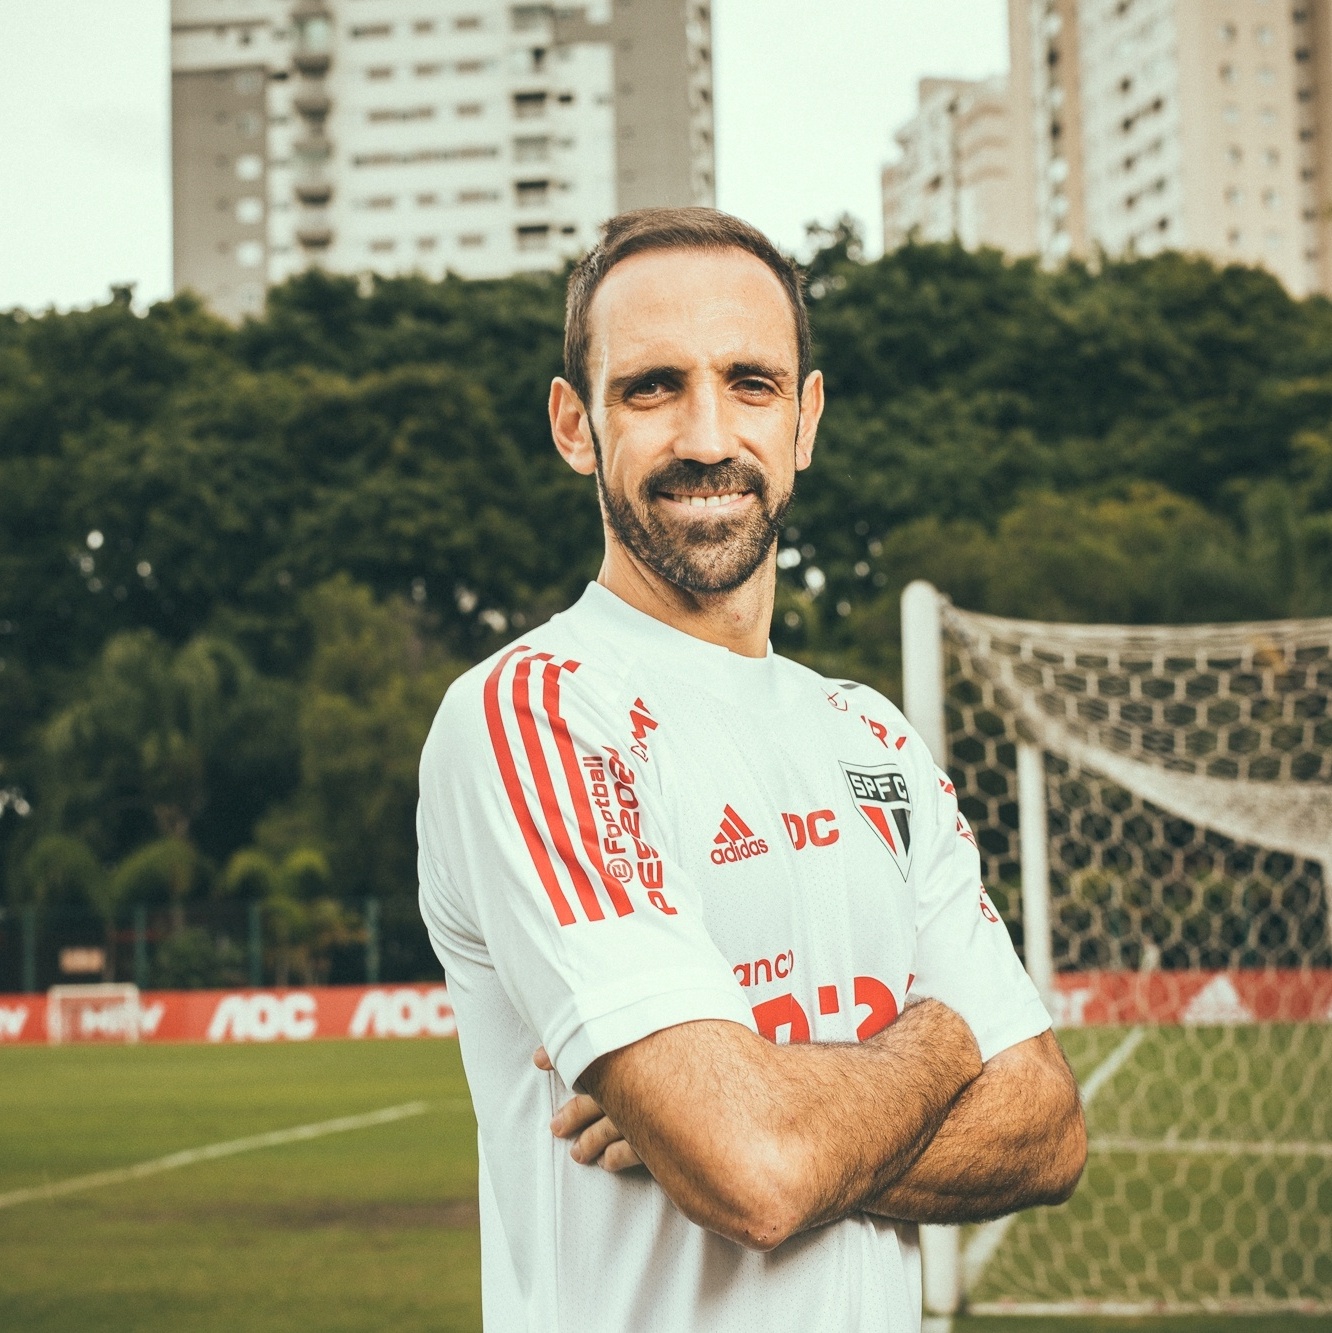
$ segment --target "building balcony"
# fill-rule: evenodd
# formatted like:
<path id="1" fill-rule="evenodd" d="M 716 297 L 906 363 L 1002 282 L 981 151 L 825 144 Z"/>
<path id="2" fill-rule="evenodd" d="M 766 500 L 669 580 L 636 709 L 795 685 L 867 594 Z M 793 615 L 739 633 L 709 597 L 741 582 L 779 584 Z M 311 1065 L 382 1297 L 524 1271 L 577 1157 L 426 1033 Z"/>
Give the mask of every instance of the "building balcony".
<path id="1" fill-rule="evenodd" d="M 297 199 L 305 206 L 325 206 L 330 202 L 333 192 L 332 182 L 319 176 L 307 175 L 297 179 L 294 188 Z"/>
<path id="2" fill-rule="evenodd" d="M 295 141 L 292 146 L 293 155 L 299 166 L 304 168 L 309 172 L 319 169 L 332 157 L 333 146 L 330 140 L 321 133 L 316 132 L 305 136 Z"/>
<path id="3" fill-rule="evenodd" d="M 301 223 L 296 230 L 296 235 L 301 246 L 307 250 L 321 251 L 328 248 L 333 240 L 333 232 L 332 227 L 324 223 L 314 224 Z"/>
<path id="4" fill-rule="evenodd" d="M 298 50 L 293 54 L 293 62 L 298 71 L 306 77 L 321 77 L 327 73 L 331 65 L 331 54 L 326 51 Z"/>
<path id="5" fill-rule="evenodd" d="M 331 99 L 323 89 L 317 86 L 312 88 L 301 88 L 293 99 L 293 105 L 302 117 L 318 126 L 322 124 L 328 115 L 332 105 Z"/>

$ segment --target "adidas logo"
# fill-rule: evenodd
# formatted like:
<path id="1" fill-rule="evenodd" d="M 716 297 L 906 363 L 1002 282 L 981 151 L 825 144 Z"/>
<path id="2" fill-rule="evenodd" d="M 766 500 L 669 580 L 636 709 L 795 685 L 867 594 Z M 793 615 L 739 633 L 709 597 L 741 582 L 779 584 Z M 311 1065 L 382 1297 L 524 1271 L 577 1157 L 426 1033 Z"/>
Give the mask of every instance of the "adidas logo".
<path id="1" fill-rule="evenodd" d="M 718 865 L 737 862 L 767 853 L 769 849 L 765 840 L 755 837 L 752 830 L 730 804 L 724 806 L 724 816 L 711 853 L 711 860 Z"/>

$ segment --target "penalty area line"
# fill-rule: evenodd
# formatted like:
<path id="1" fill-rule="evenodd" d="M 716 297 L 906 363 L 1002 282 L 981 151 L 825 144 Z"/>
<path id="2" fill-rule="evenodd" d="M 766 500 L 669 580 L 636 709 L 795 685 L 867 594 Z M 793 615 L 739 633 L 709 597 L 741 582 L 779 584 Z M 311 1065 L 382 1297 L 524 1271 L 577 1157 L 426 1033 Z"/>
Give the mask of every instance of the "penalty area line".
<path id="1" fill-rule="evenodd" d="M 188 1149 L 134 1164 L 0 1194 L 0 1209 L 26 1203 L 52 1199 L 94 1188 L 127 1182 L 182 1167 L 262 1149 L 390 1123 L 423 1114 L 430 1108 L 425 1101 L 414 1101 L 366 1113 L 336 1118 Z"/>

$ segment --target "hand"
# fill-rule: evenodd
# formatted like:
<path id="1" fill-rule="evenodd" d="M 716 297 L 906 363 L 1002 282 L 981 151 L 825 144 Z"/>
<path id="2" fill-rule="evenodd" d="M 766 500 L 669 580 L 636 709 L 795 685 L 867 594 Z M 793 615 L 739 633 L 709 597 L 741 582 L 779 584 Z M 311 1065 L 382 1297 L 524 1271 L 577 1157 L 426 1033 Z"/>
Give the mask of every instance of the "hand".
<path id="1" fill-rule="evenodd" d="M 551 1123 L 551 1130 L 556 1137 L 573 1140 L 570 1152 L 572 1159 L 582 1164 L 597 1165 L 608 1171 L 617 1172 L 642 1165 L 641 1159 L 594 1100 L 585 1094 L 577 1094 L 557 1112 Z M 544 1048 L 540 1046 L 534 1054 L 534 1064 L 544 1071 L 553 1072 L 553 1066 Z"/>

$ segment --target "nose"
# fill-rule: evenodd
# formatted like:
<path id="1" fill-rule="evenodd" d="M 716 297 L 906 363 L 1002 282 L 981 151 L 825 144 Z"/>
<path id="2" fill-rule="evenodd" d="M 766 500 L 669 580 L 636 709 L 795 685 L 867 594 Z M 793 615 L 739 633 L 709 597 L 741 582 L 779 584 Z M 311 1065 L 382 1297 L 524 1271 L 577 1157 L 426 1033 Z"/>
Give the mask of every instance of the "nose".
<path id="1" fill-rule="evenodd" d="M 706 464 L 713 464 L 738 455 L 738 445 L 727 425 L 723 385 L 705 383 L 693 387 L 683 400 L 683 413 L 676 436 L 674 452 L 676 456 Z"/>

